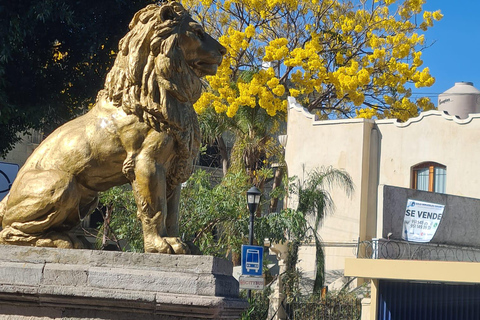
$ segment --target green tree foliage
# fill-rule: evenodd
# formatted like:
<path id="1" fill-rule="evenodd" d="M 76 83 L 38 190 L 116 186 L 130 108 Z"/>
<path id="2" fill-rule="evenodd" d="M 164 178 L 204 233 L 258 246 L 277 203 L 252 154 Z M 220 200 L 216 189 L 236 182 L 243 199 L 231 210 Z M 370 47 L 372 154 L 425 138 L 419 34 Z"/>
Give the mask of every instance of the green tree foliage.
<path id="1" fill-rule="evenodd" d="M 256 290 L 252 291 L 252 296 L 249 302 L 249 308 L 242 313 L 241 320 L 264 320 L 267 318 L 269 306 L 269 297 L 272 292 L 271 288 L 267 286 L 264 290 L 260 291 Z M 243 298 L 247 298 L 245 294 L 245 290 L 240 293 L 244 293 Z"/>
<path id="2" fill-rule="evenodd" d="M 244 198 L 247 184 L 243 174 L 227 175 L 220 184 L 212 187 L 210 174 L 200 170 L 194 172 L 182 190 L 180 206 L 180 229 L 183 237 L 198 246 L 204 254 L 225 257 L 233 248 L 238 254 L 242 240 L 242 235 L 248 235 L 248 224 L 244 223 L 248 212 Z"/>
<path id="3" fill-rule="evenodd" d="M 266 180 L 272 177 L 273 172 L 261 171 L 270 167 L 271 162 L 280 162 L 283 151 L 277 139 L 277 136 L 281 130 L 281 125 L 285 123 L 285 114 L 279 114 L 272 116 L 268 115 L 266 111 L 258 106 L 254 108 L 241 108 L 234 116 L 229 117 L 224 114 L 218 114 L 212 109 L 208 109 L 203 113 L 199 115 L 199 120 L 203 138 L 205 143 L 218 146 L 219 151 L 222 161 L 222 167 L 224 176 L 230 168 L 235 172 L 242 170 L 248 173 L 251 184 L 255 184 L 258 188 L 263 189 Z M 226 143 L 222 140 L 225 134 L 233 138 L 233 145 L 229 155 L 226 149 Z"/>
<path id="4" fill-rule="evenodd" d="M 104 219 L 107 223 L 100 225 L 98 229 L 97 242 L 100 248 L 105 246 L 105 240 L 114 241 L 121 250 L 137 252 L 143 252 L 143 236 L 141 223 L 137 217 L 136 213 L 137 209 L 132 190 L 128 185 L 118 187 L 111 188 L 107 191 L 100 194 L 100 201 L 99 210 L 103 211 Z M 122 240 L 127 245 L 121 245 Z"/>
<path id="5" fill-rule="evenodd" d="M 89 104 L 95 101 L 98 90 L 102 88 L 107 71 L 113 63 L 119 40 L 128 30 L 128 24 L 136 11 L 153 1 L 145 0 L 86 0 L 82 1 L 66 0 L 6 0 L 0 2 L 0 137 L 0 156 L 10 150 L 17 138 L 17 133 L 25 131 L 30 128 L 44 128 L 47 132 L 86 110 Z"/>
<path id="6" fill-rule="evenodd" d="M 196 170 L 187 182 L 182 190 L 180 206 L 180 234 L 185 241 L 189 241 L 199 247 L 203 254 L 221 257 L 226 257 L 240 253 L 241 245 L 247 243 L 248 239 L 249 212 L 246 201 L 246 191 L 251 186 L 248 182 L 248 176 L 240 171 L 236 174 L 229 174 L 218 184 L 212 184 L 212 178 L 210 174 L 202 170 Z M 136 206 L 131 189 L 128 185 L 116 187 L 100 194 L 100 204 L 99 208 L 104 214 L 104 218 L 109 223 L 99 226 L 98 238 L 100 243 L 104 233 L 108 239 L 118 244 L 123 240 L 128 244 L 120 249 L 138 252 L 143 250 L 142 230 L 141 224 L 136 215 Z M 263 242 L 266 238 L 273 242 L 281 242 L 300 234 L 306 234 L 307 226 L 304 214 L 296 210 L 287 209 L 264 216 L 255 217 L 255 238 L 260 246 Z"/>
<path id="7" fill-rule="evenodd" d="M 226 175 L 229 171 L 233 173 L 241 171 L 248 175 L 248 184 L 257 186 L 263 192 L 266 184 L 273 179 L 270 207 L 265 211 L 272 213 L 277 211 L 278 200 L 284 192 L 286 186 L 281 184 L 286 172 L 281 166 L 274 171 L 271 165 L 284 163 L 283 149 L 276 137 L 284 130 L 285 116 L 280 113 L 270 117 L 264 109 L 258 107 L 252 108 L 242 108 L 232 117 L 216 112 L 211 108 L 199 115 L 200 126 L 204 143 L 217 147 L 221 162 L 223 174 Z M 227 151 L 227 144 L 224 140 L 225 136 L 231 138 L 232 149 Z"/>
<path id="8" fill-rule="evenodd" d="M 246 191 L 251 187 L 248 176 L 243 171 L 239 171 L 235 174 L 230 173 L 222 179 L 221 183 L 213 185 L 209 174 L 199 169 L 191 176 L 186 185 L 182 190 L 180 209 L 181 234 L 187 241 L 191 241 L 200 248 L 203 253 L 222 257 L 240 253 L 241 244 L 247 244 L 248 238 L 249 213 L 246 202 Z M 288 235 L 302 234 L 306 232 L 306 222 L 303 215 L 298 211 L 286 209 L 264 216 L 256 217 L 255 221 L 254 236 L 259 245 L 263 244 L 264 239 L 268 238 L 273 242 L 279 242 L 286 241 Z"/>
<path id="9" fill-rule="evenodd" d="M 249 176 L 242 171 L 227 174 L 220 183 L 212 183 L 212 175 L 202 170 L 196 170 L 182 188 L 180 203 L 180 234 L 184 240 L 193 242 L 204 254 L 223 257 L 240 252 L 241 245 L 247 243 L 249 214 L 246 202 L 246 192 L 250 187 Z M 334 210 L 333 200 L 328 191 L 335 186 L 341 187 L 349 196 L 353 191 L 353 184 L 349 175 L 344 171 L 328 167 L 312 171 L 304 182 L 290 185 L 293 192 L 299 196 L 298 210 L 286 209 L 255 217 L 254 237 L 259 245 L 264 245 L 263 240 L 268 239 L 272 242 L 282 242 L 289 240 L 298 244 L 313 237 L 321 250 L 320 239 L 317 234 L 318 226 L 326 215 Z M 102 211 L 112 210 L 112 215 L 106 219 L 110 222 L 108 238 L 115 241 L 126 240 L 130 251 L 141 251 L 143 247 L 141 225 L 136 216 L 136 205 L 130 188 L 127 185 L 113 188 L 101 194 L 100 199 Z M 315 216 L 315 223 L 311 226 L 308 221 L 309 215 Z M 267 201 L 262 200 L 260 212 L 268 206 Z M 320 282 L 323 286 L 323 277 Z"/>

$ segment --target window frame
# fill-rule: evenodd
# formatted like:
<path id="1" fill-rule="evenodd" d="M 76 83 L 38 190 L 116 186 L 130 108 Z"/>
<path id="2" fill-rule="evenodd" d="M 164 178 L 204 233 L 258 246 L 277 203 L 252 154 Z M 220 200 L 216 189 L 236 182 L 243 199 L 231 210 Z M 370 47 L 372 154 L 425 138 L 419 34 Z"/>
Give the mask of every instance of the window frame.
<path id="1" fill-rule="evenodd" d="M 440 168 L 446 171 L 447 167 L 444 165 L 436 162 L 430 161 L 426 161 L 428 162 L 423 162 L 418 164 L 411 167 L 411 188 L 417 190 L 418 184 L 418 174 L 420 170 L 424 169 L 428 169 L 429 175 L 428 188 L 428 192 L 433 192 L 442 193 L 435 190 L 435 168 Z M 446 185 L 445 188 L 446 190 Z"/>

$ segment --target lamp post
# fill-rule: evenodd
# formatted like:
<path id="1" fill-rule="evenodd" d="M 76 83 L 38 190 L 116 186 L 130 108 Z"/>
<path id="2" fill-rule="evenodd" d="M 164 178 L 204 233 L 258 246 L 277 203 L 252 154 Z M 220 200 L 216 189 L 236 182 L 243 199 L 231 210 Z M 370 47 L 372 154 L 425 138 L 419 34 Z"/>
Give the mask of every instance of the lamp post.
<path id="1" fill-rule="evenodd" d="M 253 245 L 254 231 L 254 216 L 260 201 L 261 192 L 254 186 L 247 191 L 247 202 L 250 213 L 249 230 L 249 245 Z M 247 290 L 247 298 L 249 302 L 251 299 L 251 289 Z"/>
<path id="2" fill-rule="evenodd" d="M 247 191 L 247 200 L 248 206 L 250 213 L 249 236 L 249 244 L 253 246 L 254 219 L 254 215 L 257 209 L 258 205 L 260 201 L 261 192 L 254 186 Z"/>

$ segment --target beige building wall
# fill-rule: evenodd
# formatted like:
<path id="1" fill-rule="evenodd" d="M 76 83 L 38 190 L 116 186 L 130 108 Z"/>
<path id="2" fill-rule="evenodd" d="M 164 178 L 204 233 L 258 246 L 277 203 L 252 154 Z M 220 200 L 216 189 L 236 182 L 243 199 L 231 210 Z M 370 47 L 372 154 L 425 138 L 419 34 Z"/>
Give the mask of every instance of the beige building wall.
<path id="1" fill-rule="evenodd" d="M 336 205 L 335 213 L 327 217 L 319 230 L 320 235 L 326 244 L 325 248 L 327 260 L 326 270 L 344 269 L 344 259 L 356 255 L 352 244 L 360 240 L 367 240 L 377 237 L 377 227 L 381 231 L 381 225 L 377 226 L 377 203 L 378 185 L 383 184 L 407 188 L 411 187 L 411 170 L 413 166 L 426 161 L 437 162 L 446 166 L 446 193 L 456 195 L 480 198 L 480 172 L 475 165 L 480 157 L 480 139 L 476 137 L 480 129 L 480 114 L 476 114 L 462 120 L 439 111 L 428 111 L 404 123 L 398 122 L 394 119 L 384 120 L 351 119 L 318 121 L 293 99 L 289 98 L 286 156 L 289 177 L 295 176 L 302 180 L 306 178 L 308 172 L 317 167 L 328 166 L 346 170 L 352 177 L 355 184 L 355 194 L 349 199 L 340 189 L 334 189 L 330 192 Z M 306 273 L 313 272 L 312 253 L 301 258 L 300 265 Z M 296 207 L 295 199 L 289 199 L 288 207 Z"/>
<path id="2" fill-rule="evenodd" d="M 480 172 L 477 167 L 480 156 L 480 139 L 478 135 L 480 128 L 480 114 L 476 114 L 462 120 L 439 111 L 428 111 L 404 123 L 399 123 L 394 120 L 375 121 L 381 133 L 380 168 L 380 184 L 385 184 L 402 187 L 410 187 L 411 167 L 425 161 L 434 161 L 446 166 L 446 193 L 456 195 L 476 198 L 480 198 Z"/>
<path id="3" fill-rule="evenodd" d="M 30 135 L 22 135 L 20 142 L 16 143 L 14 147 L 4 158 L 0 158 L 0 162 L 5 162 L 17 164 L 21 167 L 39 144 L 44 136 L 36 130 L 32 130 Z"/>
<path id="4" fill-rule="evenodd" d="M 315 120 L 315 116 L 309 113 L 290 98 L 289 101 L 290 105 L 288 117 L 286 152 L 285 154 L 289 177 L 296 177 L 302 183 L 308 176 L 308 172 L 316 168 L 331 166 L 338 169 L 343 169 L 351 175 L 355 184 L 355 193 L 349 198 L 342 189 L 336 188 L 329 190 L 336 206 L 334 214 L 327 216 L 320 230 L 320 235 L 326 244 L 325 250 L 328 257 L 326 264 L 327 270 L 343 269 L 343 262 L 345 255 L 353 256 L 353 244 L 357 243 L 359 237 L 365 239 L 365 230 L 361 230 L 360 225 L 365 229 L 366 215 L 360 213 L 367 210 L 368 204 L 367 195 L 370 151 L 365 141 L 370 141 L 370 132 L 373 126 L 373 121 L 363 119 L 319 121 Z M 308 272 L 309 259 L 305 255 L 305 259 L 300 258 L 300 268 L 305 264 L 304 270 Z M 296 199 L 289 199 L 288 207 L 296 207 Z"/>

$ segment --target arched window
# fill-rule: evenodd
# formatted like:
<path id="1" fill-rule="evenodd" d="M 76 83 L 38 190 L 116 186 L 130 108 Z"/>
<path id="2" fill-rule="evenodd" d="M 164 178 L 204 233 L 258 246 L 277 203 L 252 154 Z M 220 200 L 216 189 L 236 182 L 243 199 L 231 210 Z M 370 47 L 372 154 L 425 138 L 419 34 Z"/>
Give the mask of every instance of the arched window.
<path id="1" fill-rule="evenodd" d="M 435 192 L 440 193 L 446 193 L 446 166 L 435 162 L 424 162 L 419 164 L 412 167 L 412 188 L 419 190 Z"/>

